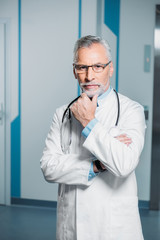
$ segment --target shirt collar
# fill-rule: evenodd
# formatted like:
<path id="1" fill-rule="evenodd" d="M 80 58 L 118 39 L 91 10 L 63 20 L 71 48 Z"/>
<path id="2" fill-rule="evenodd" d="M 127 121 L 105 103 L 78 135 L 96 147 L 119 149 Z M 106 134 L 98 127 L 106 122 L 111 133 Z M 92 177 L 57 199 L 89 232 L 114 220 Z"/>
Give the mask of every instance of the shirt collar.
<path id="1" fill-rule="evenodd" d="M 98 96 L 97 103 L 97 105 L 98 107 L 102 99 L 106 98 L 112 89 L 112 88 L 113 87 L 109 86 L 108 90 L 102 94 L 103 95 Z"/>

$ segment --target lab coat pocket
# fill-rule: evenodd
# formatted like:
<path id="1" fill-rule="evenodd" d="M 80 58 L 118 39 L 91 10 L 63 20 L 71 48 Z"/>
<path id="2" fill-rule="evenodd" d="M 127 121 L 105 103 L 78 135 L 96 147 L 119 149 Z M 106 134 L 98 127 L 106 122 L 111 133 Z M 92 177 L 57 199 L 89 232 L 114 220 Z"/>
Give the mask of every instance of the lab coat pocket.
<path id="1" fill-rule="evenodd" d="M 132 197 L 121 197 L 113 198 L 111 202 L 111 218 L 112 238 L 110 239 L 117 240 L 142 240 L 143 238 L 140 221 L 138 209 L 138 198 L 134 196 Z"/>

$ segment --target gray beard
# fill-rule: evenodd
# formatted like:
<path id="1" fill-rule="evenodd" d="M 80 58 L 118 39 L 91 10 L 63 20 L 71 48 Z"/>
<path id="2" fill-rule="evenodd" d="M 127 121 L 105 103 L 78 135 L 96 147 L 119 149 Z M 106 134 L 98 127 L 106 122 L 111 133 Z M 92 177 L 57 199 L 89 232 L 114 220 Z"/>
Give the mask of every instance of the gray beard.
<path id="1" fill-rule="evenodd" d="M 81 83 L 80 86 L 83 93 L 86 93 L 89 98 L 91 98 L 96 95 L 100 96 L 101 95 L 106 91 L 107 86 L 109 86 L 109 80 L 106 85 L 101 84 L 97 83 L 99 84 L 95 83 L 92 83 L 93 86 L 94 84 L 99 86 L 99 87 L 96 91 L 88 90 L 85 89 L 85 86 L 92 84 L 90 83 Z"/>

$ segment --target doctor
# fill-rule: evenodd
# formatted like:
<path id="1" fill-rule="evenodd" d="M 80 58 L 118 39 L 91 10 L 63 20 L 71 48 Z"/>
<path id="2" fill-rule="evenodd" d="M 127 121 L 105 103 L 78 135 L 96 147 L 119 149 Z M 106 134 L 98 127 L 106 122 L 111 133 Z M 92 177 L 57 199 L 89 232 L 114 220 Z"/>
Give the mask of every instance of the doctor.
<path id="1" fill-rule="evenodd" d="M 118 93 L 118 97 L 110 85 L 110 79 L 113 74 L 113 66 L 110 48 L 107 42 L 99 37 L 91 36 L 87 36 L 78 40 L 75 45 L 73 71 L 75 77 L 78 81 L 82 90 L 80 98 L 72 104 L 67 111 L 67 105 L 60 107 L 55 113 L 40 163 L 45 178 L 48 182 L 55 183 L 59 183 L 58 195 L 57 218 L 57 240 L 143 240 L 143 236 L 138 209 L 137 186 L 135 172 L 144 143 L 145 126 L 144 111 L 141 105 Z"/>

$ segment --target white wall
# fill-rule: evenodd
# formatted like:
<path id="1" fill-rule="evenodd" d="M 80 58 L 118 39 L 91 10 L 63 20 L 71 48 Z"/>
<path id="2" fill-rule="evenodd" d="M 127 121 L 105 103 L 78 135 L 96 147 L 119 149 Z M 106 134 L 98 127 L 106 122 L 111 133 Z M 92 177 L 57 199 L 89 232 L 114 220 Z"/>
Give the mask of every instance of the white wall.
<path id="1" fill-rule="evenodd" d="M 74 79 L 72 71 L 72 55 L 74 43 L 78 37 L 78 1 L 73 0 L 67 1 L 62 0 L 58 1 L 48 0 L 35 1 L 31 0 L 22 0 L 22 85 L 22 109 L 22 113 L 21 154 L 21 197 L 24 198 L 36 199 L 55 200 L 57 199 L 57 184 L 49 184 L 45 182 L 41 172 L 39 162 L 42 155 L 42 151 L 44 147 L 44 142 L 50 127 L 51 121 L 56 108 L 74 99 L 77 95 L 77 81 Z"/>
<path id="2" fill-rule="evenodd" d="M 97 0 L 82 0 L 81 20 L 81 38 L 82 36 L 91 35 L 96 35 L 97 33 Z"/>

